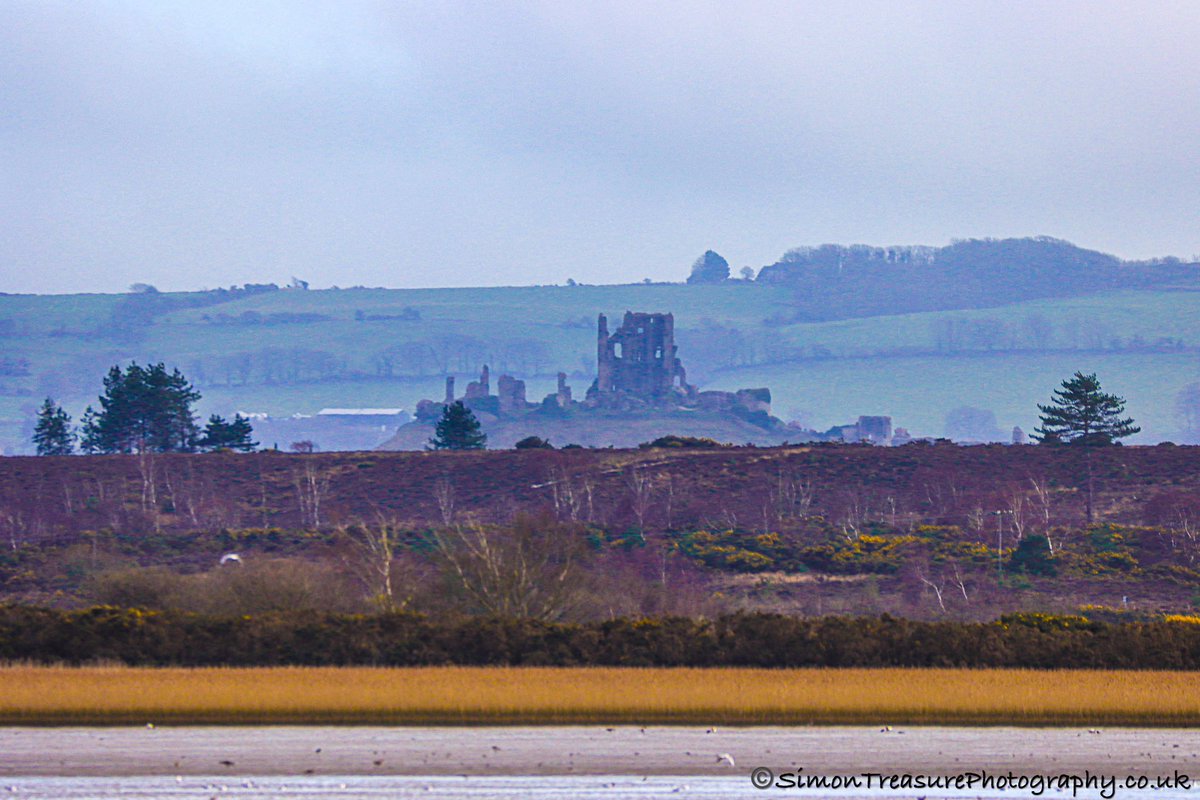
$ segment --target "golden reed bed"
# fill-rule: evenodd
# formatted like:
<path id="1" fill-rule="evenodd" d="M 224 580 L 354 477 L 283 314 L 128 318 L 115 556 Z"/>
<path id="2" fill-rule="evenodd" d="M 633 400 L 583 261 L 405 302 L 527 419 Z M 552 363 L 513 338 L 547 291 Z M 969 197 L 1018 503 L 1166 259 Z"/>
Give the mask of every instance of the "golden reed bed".
<path id="1" fill-rule="evenodd" d="M 83 668 L 13 666 L 0 668 L 0 724 L 618 724 L 907 724 L 1200 726 L 1200 672 L 864 669 L 763 670 L 755 669 L 489 668 L 293 668 L 205 669 Z"/>

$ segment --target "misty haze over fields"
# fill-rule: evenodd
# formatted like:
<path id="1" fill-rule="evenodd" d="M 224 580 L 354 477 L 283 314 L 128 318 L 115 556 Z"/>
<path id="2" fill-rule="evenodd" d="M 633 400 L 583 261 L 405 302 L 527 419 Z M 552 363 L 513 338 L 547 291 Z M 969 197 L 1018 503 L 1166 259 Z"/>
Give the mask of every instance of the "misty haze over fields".
<path id="1" fill-rule="evenodd" d="M 204 396 L 197 409 L 204 415 L 256 412 L 276 418 L 315 414 L 323 408 L 402 408 L 411 413 L 421 398 L 441 399 L 446 375 L 474 381 L 483 365 L 525 380 L 534 403 L 554 390 L 556 372 L 564 371 L 578 398 L 595 378 L 596 314 L 617 318 L 627 309 L 674 311 L 680 355 L 691 381 L 706 389 L 771 388 L 775 416 L 819 431 L 868 415 L 885 414 L 917 436 L 948 436 L 958 441 L 1010 441 L 1013 425 L 1031 432 L 1052 389 L 1076 370 L 1099 373 L 1106 388 L 1124 396 L 1143 430 L 1132 442 L 1200 442 L 1200 311 L 1195 303 L 1200 267 L 1173 259 L 1129 263 L 1055 239 L 966 240 L 944 248 L 795 247 L 753 280 L 722 275 L 700 282 L 414 290 L 356 288 L 321 290 L 260 284 L 208 292 L 164 293 L 147 286 L 119 295 L 0 296 L 0 333 L 7 347 L 0 365 L 0 446 L 7 452 L 28 452 L 34 414 L 43 397 L 55 397 L 77 418 L 88 404 L 95 405 L 104 372 L 112 363 L 164 361 L 183 370 Z M 311 437 L 324 449 L 369 449 L 388 439 L 399 420 L 355 433 L 258 424 L 268 446 Z"/>
<path id="2" fill-rule="evenodd" d="M 1200 441 L 1195 215 L 1200 196 L 1193 132 L 1200 128 L 1199 16 L 1193 4 L 950 4 L 645 4 L 496 5 L 279 3 L 12 5 L 0 30 L 0 140 L 5 152 L 0 205 L 0 449 L 27 452 L 35 407 L 50 395 L 77 417 L 96 397 L 106 367 L 134 359 L 178 365 L 203 393 L 200 413 L 313 414 L 325 406 L 411 408 L 423 397 L 440 398 L 446 374 L 472 379 L 483 364 L 526 380 L 533 400 L 551 390 L 561 369 L 580 397 L 593 377 L 595 316 L 634 310 L 674 312 L 687 373 L 706 389 L 770 386 L 776 416 L 821 430 L 865 414 L 887 414 L 917 435 L 1007 441 L 1015 424 L 1029 431 L 1054 385 L 1076 370 L 1097 371 L 1106 388 L 1126 397 L 1144 432 L 1133 442 Z M 689 263 L 710 247 L 729 260 L 731 280 L 684 287 Z"/>
<path id="3" fill-rule="evenodd" d="M 480 794 L 476 774 L 522 786 L 650 796 L 689 773 L 784 775 L 731 739 L 745 725 L 867 725 L 903 779 L 987 767 L 1034 779 L 1050 739 L 1003 750 L 944 728 L 946 747 L 907 725 L 1071 726 L 1077 765 L 1132 785 L 1190 753 L 1161 730 L 1200 722 L 1200 524 L 1200 2 L 1196 0 L 845 0 L 466 2 L 459 0 L 7 0 L 0 8 L 0 670 L 0 742 L 7 724 L 32 773 L 0 761 L 11 794 L 65 786 L 119 796 L 131 764 L 106 740 L 72 762 L 59 757 L 92 726 L 133 725 L 169 791 L 287 793 L 293 784 L 353 793 L 399 774 Z M 467 761 L 407 737 L 338 755 L 318 725 L 479 727 Z M 171 737 L 188 725 L 256 728 L 290 748 L 266 776 L 224 732 L 184 759 Z M 845 775 L 861 752 L 834 730 L 825 763 L 805 763 L 805 776 Z M 690 729 L 700 742 L 648 772 L 664 726 Z M 488 741 L 488 726 L 517 726 L 535 767 Z M 555 738 L 561 722 L 592 730 L 597 760 Z M 67 746 L 40 750 L 21 738 L 35 725 L 59 726 Z M 526 667 L 554 668 L 563 686 L 592 682 L 565 701 Z M 1125 670 L 1178 672 L 1157 694 Z M 431 675 L 435 705 L 413 690 L 412 675 Z M 919 679 L 939 701 L 896 697 Z"/>

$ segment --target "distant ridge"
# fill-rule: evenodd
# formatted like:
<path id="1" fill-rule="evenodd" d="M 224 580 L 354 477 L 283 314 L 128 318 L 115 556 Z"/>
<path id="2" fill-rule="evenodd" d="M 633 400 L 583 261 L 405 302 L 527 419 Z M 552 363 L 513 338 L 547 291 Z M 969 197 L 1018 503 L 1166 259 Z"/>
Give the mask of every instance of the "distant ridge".
<path id="1" fill-rule="evenodd" d="M 28 453 L 37 406 L 49 395 L 76 419 L 96 400 L 105 370 L 115 364 L 164 362 L 180 368 L 202 393 L 201 415 L 254 411 L 288 423 L 255 422 L 268 443 L 314 440 L 323 450 L 372 447 L 389 438 L 398 422 L 367 417 L 315 417 L 320 408 L 414 408 L 419 399 L 440 396 L 446 375 L 476 375 L 484 363 L 524 381 L 537 396 L 551 391 L 559 368 L 582 390 L 595 378 L 596 314 L 643 308 L 675 309 L 690 379 L 714 389 L 770 385 L 781 417 L 823 429 L 861 414 L 888 414 L 916 434 L 940 434 L 947 415 L 963 407 L 993 411 L 1004 427 L 1036 425 L 1036 406 L 1051 388 L 1078 368 L 1097 372 L 1130 402 L 1148 441 L 1200 442 L 1190 399 L 1198 395 L 1200 265 L 1169 258 L 1132 262 L 1048 238 L 957 241 L 945 247 L 826 246 L 793 250 L 752 278 L 685 283 L 682 263 L 675 283 L 434 289 L 330 288 L 256 284 L 193 292 L 160 292 L 145 284 L 122 294 L 0 295 L 0 454 Z M 728 430 L 723 440 L 745 442 L 744 433 Z M 553 438 L 557 445 L 576 440 L 564 430 Z M 328 435 L 304 421 L 330 422 Z"/>
<path id="2" fill-rule="evenodd" d="M 852 317 L 904 312 L 994 307 L 1030 299 L 1082 296 L 1110 290 L 1159 287 L 1200 282 L 1200 265 L 1170 257 L 1145 261 L 1129 261 L 1049 237 L 961 240 L 944 247 L 912 246 L 825 245 L 791 249 L 777 262 L 761 269 L 757 281 L 799 288 L 795 321 Z"/>

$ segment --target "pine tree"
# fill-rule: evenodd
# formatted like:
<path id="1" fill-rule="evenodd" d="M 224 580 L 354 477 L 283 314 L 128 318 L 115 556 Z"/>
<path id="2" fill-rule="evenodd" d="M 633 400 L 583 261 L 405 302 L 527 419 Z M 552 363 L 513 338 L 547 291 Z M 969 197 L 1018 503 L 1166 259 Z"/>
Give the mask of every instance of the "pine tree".
<path id="1" fill-rule="evenodd" d="M 112 367 L 104 380 L 104 393 L 99 399 L 101 410 L 88 408 L 82 421 L 83 447 L 86 452 L 97 453 L 190 452 L 194 449 L 199 434 L 191 405 L 201 397 L 178 369 L 169 372 L 161 362 L 144 368 L 135 363 L 123 370 L 118 366 Z"/>
<path id="2" fill-rule="evenodd" d="M 55 455 L 72 455 L 76 436 L 70 425 L 72 418 L 48 396 L 38 412 L 37 423 L 32 437 L 38 456 Z"/>
<path id="3" fill-rule="evenodd" d="M 229 424 L 229 442 L 228 446 L 232 449 L 248 452 L 257 448 L 259 443 L 252 439 L 253 431 L 249 419 L 235 413 L 235 417 Z"/>
<path id="4" fill-rule="evenodd" d="M 1123 398 L 1103 392 L 1096 375 L 1076 372 L 1072 378 L 1063 381 L 1061 389 L 1056 389 L 1051 404 L 1037 406 L 1041 412 L 1041 427 L 1035 429 L 1035 437 L 1042 443 L 1110 444 L 1117 440 L 1137 433 L 1141 430 L 1131 417 L 1122 417 L 1125 411 L 1125 402 Z"/>
<path id="5" fill-rule="evenodd" d="M 436 424 L 434 437 L 430 441 L 430 449 L 439 450 L 461 450 L 482 449 L 486 447 L 487 436 L 481 430 L 480 423 L 473 413 L 460 400 L 444 407 L 443 415 Z"/>
<path id="6" fill-rule="evenodd" d="M 210 451 L 221 449 L 236 450 L 246 452 L 254 450 L 259 444 L 252 439 L 252 428 L 248 419 L 237 413 L 232 421 L 227 421 L 218 415 L 211 415 L 203 433 L 197 443 L 200 448 Z"/>
<path id="7" fill-rule="evenodd" d="M 102 452 L 99 428 L 99 421 L 97 412 L 89 404 L 80 420 L 79 433 L 81 450 L 86 454 L 94 454 Z"/>

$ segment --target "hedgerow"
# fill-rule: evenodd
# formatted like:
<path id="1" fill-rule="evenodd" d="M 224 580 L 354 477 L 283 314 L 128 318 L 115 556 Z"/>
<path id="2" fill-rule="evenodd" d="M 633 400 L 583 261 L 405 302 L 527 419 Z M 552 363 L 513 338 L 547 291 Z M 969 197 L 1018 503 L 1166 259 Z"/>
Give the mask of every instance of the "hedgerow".
<path id="1" fill-rule="evenodd" d="M 806 618 L 771 614 L 738 614 L 710 620 L 679 617 L 610 620 L 583 624 L 546 623 L 528 620 L 486 618 L 438 619 L 403 613 L 370 615 L 283 613 L 230 617 L 105 607 L 71 611 L 0 605 L 0 660 L 77 665 L 102 661 L 144 666 L 419 665 L 685 666 L 824 667 L 960 667 L 1145 669 L 1200 670 L 1200 627 L 1192 617 L 1110 623 L 1081 616 L 1012 613 L 990 623 L 920 622 L 887 616 Z"/>

